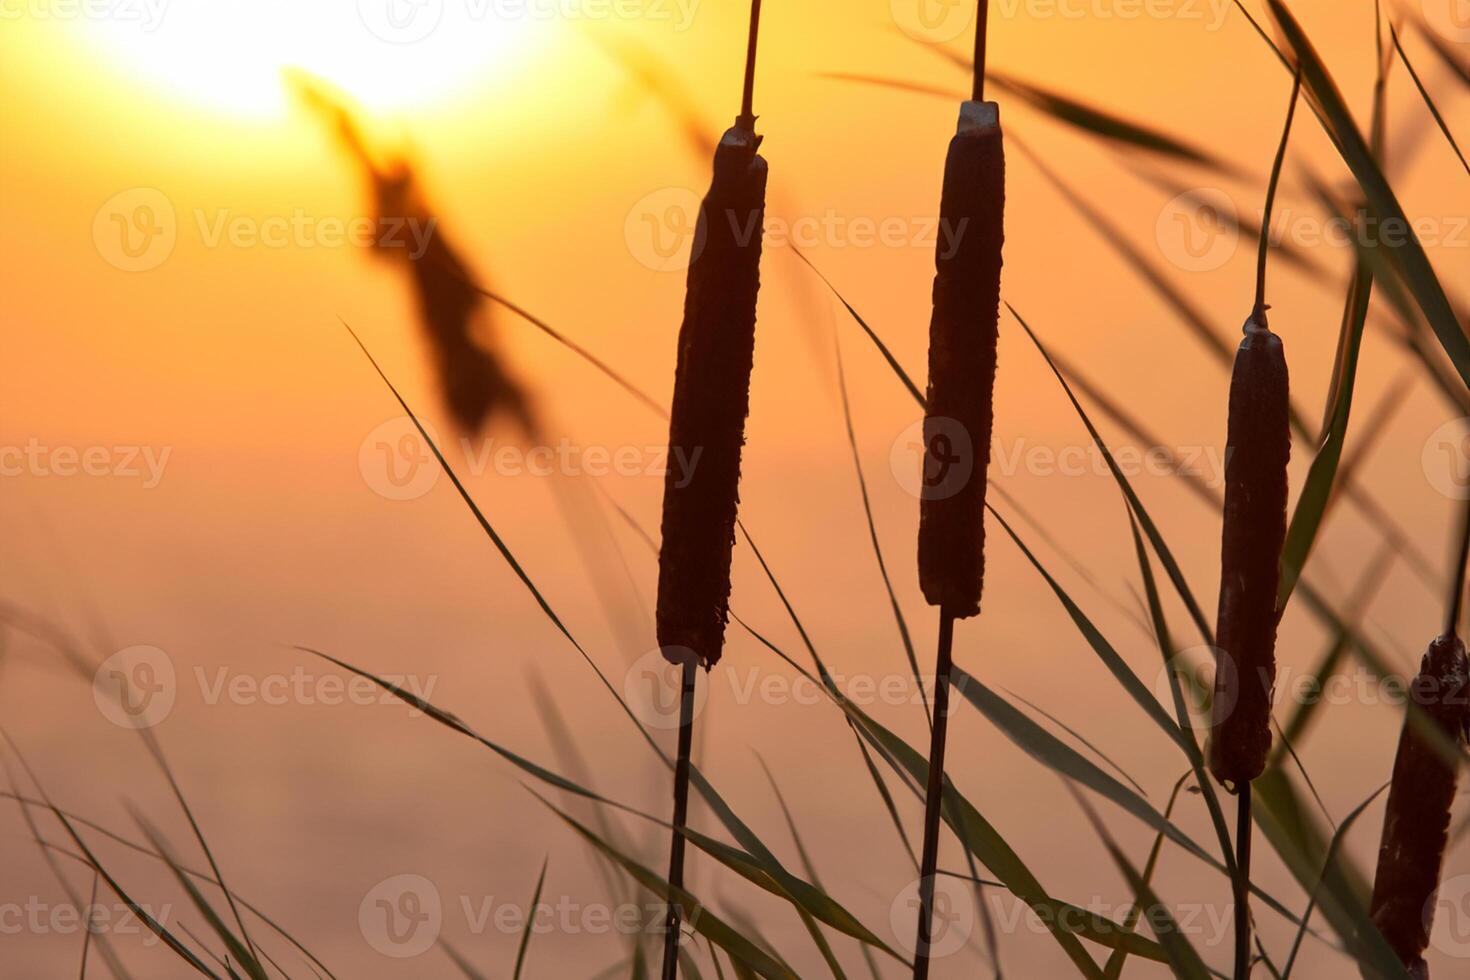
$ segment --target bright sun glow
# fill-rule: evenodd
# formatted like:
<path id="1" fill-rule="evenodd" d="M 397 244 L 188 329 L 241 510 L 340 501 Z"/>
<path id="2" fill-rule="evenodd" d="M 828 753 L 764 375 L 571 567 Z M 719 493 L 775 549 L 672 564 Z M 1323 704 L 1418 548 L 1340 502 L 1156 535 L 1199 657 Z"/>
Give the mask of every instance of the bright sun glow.
<path id="1" fill-rule="evenodd" d="M 335 84 L 372 109 L 399 110 L 444 100 L 489 76 L 508 79 L 546 37 L 548 22 L 527 16 L 506 16 L 503 5 L 435 0 L 130 0 L 113 4 L 112 16 L 83 23 L 105 50 L 181 96 L 252 115 L 275 115 L 285 103 L 282 69 L 301 68 Z"/>

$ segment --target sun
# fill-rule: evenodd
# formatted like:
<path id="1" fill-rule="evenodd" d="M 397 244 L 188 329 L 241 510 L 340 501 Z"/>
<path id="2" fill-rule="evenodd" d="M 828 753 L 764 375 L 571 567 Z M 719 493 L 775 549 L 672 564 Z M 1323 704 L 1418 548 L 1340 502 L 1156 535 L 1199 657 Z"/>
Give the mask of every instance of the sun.
<path id="1" fill-rule="evenodd" d="M 253 116 L 281 113 L 286 99 L 281 80 L 283 69 L 299 68 L 326 79 L 374 110 L 402 110 L 444 101 L 491 78 L 510 79 L 547 37 L 551 23 L 525 14 L 531 7 L 470 0 L 112 0 L 109 17 L 87 19 L 80 24 L 103 51 L 178 96 Z"/>

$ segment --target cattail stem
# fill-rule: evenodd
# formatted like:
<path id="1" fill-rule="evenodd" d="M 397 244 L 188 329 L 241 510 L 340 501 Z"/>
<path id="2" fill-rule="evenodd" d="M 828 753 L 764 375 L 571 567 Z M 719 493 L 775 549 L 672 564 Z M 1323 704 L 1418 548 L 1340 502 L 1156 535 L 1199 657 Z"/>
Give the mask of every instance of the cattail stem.
<path id="1" fill-rule="evenodd" d="M 682 832 L 687 822 L 688 797 L 693 725 L 694 699 L 698 665 L 692 657 L 683 665 L 681 691 L 679 739 L 675 775 L 674 801 L 668 881 L 671 887 L 666 920 L 665 943 L 662 973 L 663 980 L 677 980 L 677 960 L 681 934 L 682 909 L 672 889 L 683 889 L 685 845 L 686 839 Z"/>
<path id="2" fill-rule="evenodd" d="M 1241 789 L 1238 799 L 1236 852 L 1237 875 L 1234 885 L 1235 915 L 1236 919 L 1234 980 L 1245 980 L 1249 977 L 1252 959 L 1251 940 L 1250 904 L 1249 900 L 1252 839 L 1252 786 L 1248 783 Z"/>
<path id="3" fill-rule="evenodd" d="M 1301 71 L 1299 66 L 1294 79 L 1287 117 L 1271 172 L 1263 214 L 1258 254 L 1255 309 L 1259 312 L 1265 309 L 1265 284 L 1267 261 L 1271 240 L 1271 225 L 1274 206 L 1302 81 Z"/>
<path id="4" fill-rule="evenodd" d="M 943 801 L 944 763 L 947 735 L 949 692 L 955 615 L 941 610 L 936 660 L 936 678 L 934 696 L 934 714 L 929 763 L 919 889 L 920 903 L 914 974 L 914 980 L 925 980 L 928 976 L 940 823 Z"/>
<path id="5" fill-rule="evenodd" d="M 737 120 L 737 125 L 749 132 L 753 132 L 756 118 L 753 112 L 754 82 L 761 10 L 761 0 L 753 0 L 751 11 L 746 65 L 742 101 L 742 111 Z"/>
<path id="6" fill-rule="evenodd" d="M 979 102 L 984 101 L 984 91 L 986 64 L 989 0 L 979 0 L 978 7 L 975 43 L 974 66 L 973 101 Z"/>

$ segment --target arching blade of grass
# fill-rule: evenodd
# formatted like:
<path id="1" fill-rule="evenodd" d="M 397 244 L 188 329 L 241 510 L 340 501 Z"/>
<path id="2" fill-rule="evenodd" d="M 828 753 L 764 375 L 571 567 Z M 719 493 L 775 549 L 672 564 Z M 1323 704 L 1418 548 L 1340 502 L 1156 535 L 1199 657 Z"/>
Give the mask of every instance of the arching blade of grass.
<path id="1" fill-rule="evenodd" d="M 1166 906 L 1161 902 L 1149 883 L 1131 864 L 1106 829 L 1103 823 L 1091 806 L 1076 789 L 1067 784 L 1074 797 L 1133 891 L 1135 903 L 1151 910 L 1151 920 L 1155 933 L 1167 955 L 1176 977 L 1182 980 L 1211 980 L 1211 973 L 1181 930 Z"/>
<path id="2" fill-rule="evenodd" d="M 791 835 L 805 874 L 815 887 L 825 890 L 818 872 L 797 826 L 793 813 L 789 807 L 772 771 L 764 758 L 757 752 L 756 757 L 766 775 Z M 876 962 L 868 945 L 862 944 L 860 949 L 870 973 L 875 980 L 881 980 L 881 975 Z"/>
<path id="3" fill-rule="evenodd" d="M 485 976 L 476 970 L 467 958 L 448 942 L 441 937 L 438 941 L 439 946 L 461 974 L 468 980 L 488 980 Z"/>
<path id="4" fill-rule="evenodd" d="M 544 805 L 586 840 L 618 864 L 641 885 L 665 903 L 675 903 L 686 910 L 684 920 L 700 934 L 761 976 L 773 980 L 797 980 L 796 975 L 702 905 L 696 897 L 684 889 L 673 889 L 663 877 L 613 848 L 584 826 L 533 791 Z"/>
<path id="5" fill-rule="evenodd" d="M 840 341 L 834 338 L 834 349 L 841 403 L 848 443 L 858 484 L 870 541 L 908 663 L 917 689 L 923 702 L 923 707 L 926 717 L 932 726 L 932 714 L 924 691 L 922 677 L 910 632 L 890 579 L 878 536 L 867 485 L 863 471 L 853 422 Z"/>
<path id="6" fill-rule="evenodd" d="M 343 325 L 412 423 L 452 484 L 500 555 L 531 595 L 543 613 L 590 667 L 644 740 L 666 765 L 670 763 L 667 756 L 638 719 L 601 669 L 572 634 L 518 561 L 507 544 L 485 516 L 416 415 L 350 325 L 342 320 Z"/>
<path id="7" fill-rule="evenodd" d="M 512 980 L 520 980 L 524 966 L 534 925 L 536 912 L 539 906 L 549 863 L 549 855 L 543 861 L 531 902 L 528 907 L 528 914 L 527 921 L 520 940 L 516 959 L 512 976 Z"/>
<path id="8" fill-rule="evenodd" d="M 1155 838 L 1141 876 L 1144 883 L 1151 886 L 1154 875 L 1157 869 L 1165 838 L 1164 833 L 1159 833 Z M 1109 959 L 1104 968 L 1105 980 L 1120 980 L 1129 954 L 1127 948 L 1120 948 Z M 1174 785 L 1164 812 L 1165 820 L 1171 819 L 1180 794 L 1194 772 L 1189 769 Z M 1125 918 L 1124 929 L 1128 934 L 1132 934 L 1146 909 L 1136 901 L 1130 908 Z"/>
<path id="9" fill-rule="evenodd" d="M 1336 830 L 1329 844 L 1321 872 L 1315 886 L 1310 889 L 1310 900 L 1282 971 L 1282 980 L 1289 980 L 1305 937 L 1323 883 L 1334 873 L 1342 874 L 1333 870 L 1336 864 L 1341 846 L 1347 834 L 1362 814 L 1387 788 L 1386 783 L 1354 809 Z"/>
<path id="10" fill-rule="evenodd" d="M 1020 79 L 1012 75 L 986 68 L 986 82 L 997 89 L 1015 97 L 1057 121 L 1132 150 L 1143 150 L 1173 161 L 1194 164 L 1220 174 L 1243 180 L 1246 175 L 1239 168 L 1204 149 L 1146 124 L 1128 119 L 1107 110 Z M 952 51 L 940 44 L 914 40 L 970 76 L 975 70 L 973 57 Z"/>
<path id="11" fill-rule="evenodd" d="M 691 765 L 691 784 L 698 789 L 713 813 L 746 851 L 729 848 L 691 830 L 685 832 L 686 838 L 717 860 L 796 907 L 799 911 L 901 960 L 895 953 L 834 899 L 788 872 L 764 843 L 733 811 L 697 767 Z M 628 814 L 668 830 L 669 823 L 631 806 L 611 799 L 535 763 L 477 733 L 455 715 L 382 678 L 319 651 L 298 647 L 374 684 L 423 713 L 427 717 L 484 746 L 536 780 L 557 789 Z"/>
<path id="12" fill-rule="evenodd" d="M 1381 227 L 1389 223 L 1408 232 L 1412 227 L 1396 195 L 1379 166 L 1329 71 L 1299 23 L 1281 0 L 1267 0 L 1273 17 L 1300 63 L 1304 82 L 1320 109 L 1319 119 L 1361 188 Z M 1470 343 L 1422 246 L 1414 234 L 1404 234 L 1401 244 L 1382 243 L 1397 274 L 1407 285 L 1463 381 L 1470 388 Z"/>
<path id="13" fill-rule="evenodd" d="M 1397 30 L 1391 26 L 1390 31 L 1394 47 L 1416 86 L 1426 106 L 1432 115 L 1440 130 L 1459 159 L 1464 169 L 1470 174 L 1470 165 L 1450 130 L 1445 120 L 1402 46 Z"/>
<path id="14" fill-rule="evenodd" d="M 1090 789 L 1109 800 L 1134 817 L 1168 838 L 1196 857 L 1221 871 L 1226 869 L 1192 839 L 1151 806 L 1138 794 L 1052 735 L 956 664 L 954 668 L 955 689 L 1009 740 L 1033 759 L 1068 779 Z"/>
<path id="15" fill-rule="evenodd" d="M 1463 84 L 1470 88 L 1470 59 L 1465 59 L 1462 52 L 1457 51 L 1448 41 L 1426 23 L 1422 17 L 1416 18 L 1415 25 L 1422 37 Z"/>
<path id="16" fill-rule="evenodd" d="M 1201 634 L 1207 646 L 1214 646 L 1213 632 L 1200 606 L 1189 587 L 1178 564 L 1154 522 L 1116 462 L 1110 450 L 1072 391 L 1071 387 L 1034 331 L 1011 304 L 1007 303 L 1006 307 L 1032 340 L 1061 384 L 1066 394 L 1088 431 L 1132 509 Z"/>
<path id="17" fill-rule="evenodd" d="M 1055 715 L 1031 701 L 1007 689 L 1006 694 L 1048 720 L 1054 725 L 1064 731 L 1100 759 L 1127 782 L 1142 797 L 1147 798 L 1149 793 L 1121 765 L 1105 753 L 1092 741 Z"/>
<path id="18" fill-rule="evenodd" d="M 1358 871 L 1342 856 L 1328 863 L 1330 844 L 1290 787 L 1288 777 L 1280 768 L 1268 769 L 1253 785 L 1255 822 L 1302 888 L 1317 897 L 1314 906 L 1321 909 L 1325 919 L 1369 976 L 1391 980 L 1406 980 L 1408 974 L 1368 916 L 1368 887 Z"/>
<path id="19" fill-rule="evenodd" d="M 1357 377 L 1357 370 L 1374 280 L 1371 269 L 1358 262 L 1349 291 L 1341 327 L 1339 366 L 1334 382 L 1335 400 L 1325 431 L 1304 483 L 1289 525 L 1280 563 L 1281 570 L 1277 603 L 1278 614 L 1285 610 L 1312 550 L 1333 495 L 1347 434 Z"/>
<path id="20" fill-rule="evenodd" d="M 241 937 L 235 936 L 198 889 L 191 878 L 183 872 L 171 855 L 161 836 L 139 811 L 133 810 L 133 816 L 154 849 L 162 855 L 165 863 L 194 906 L 211 930 L 224 944 L 232 961 L 240 965 L 251 980 L 269 980 L 267 973 L 256 955 L 245 943 Z M 235 971 L 230 969 L 233 976 Z"/>

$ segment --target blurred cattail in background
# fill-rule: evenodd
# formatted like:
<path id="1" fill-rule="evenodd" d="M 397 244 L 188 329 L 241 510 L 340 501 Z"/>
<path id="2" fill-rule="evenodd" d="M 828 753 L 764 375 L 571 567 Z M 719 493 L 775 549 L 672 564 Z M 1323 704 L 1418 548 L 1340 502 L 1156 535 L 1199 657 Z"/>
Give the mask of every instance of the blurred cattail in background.
<path id="1" fill-rule="evenodd" d="M 716 146 L 712 186 L 701 204 L 681 325 L 668 449 L 693 462 L 693 470 L 678 477 L 670 470 L 664 493 L 656 618 L 658 642 L 666 659 L 682 668 L 681 709 L 668 883 L 676 889 L 682 886 L 694 694 L 698 667 L 712 668 L 721 657 L 727 620 L 741 459 L 749 401 L 768 171 L 754 126 L 753 85 L 761 1 L 752 3 L 742 113 Z M 671 980 L 677 976 L 681 913 L 675 896 L 670 896 L 662 977 Z"/>
<path id="2" fill-rule="evenodd" d="M 1422 955 L 1428 947 L 1457 788 L 1458 766 L 1446 751 L 1458 754 L 1470 727 L 1470 665 L 1459 631 L 1465 588 L 1466 559 L 1470 556 L 1470 511 L 1466 509 L 1454 585 L 1445 631 L 1431 643 L 1410 689 L 1409 713 L 1401 734 L 1394 765 L 1371 902 L 1371 919 L 1415 980 L 1428 980 L 1428 967 Z M 1443 745 L 1436 745 L 1425 726 L 1445 737 Z"/>
<path id="3" fill-rule="evenodd" d="M 1271 743 L 1271 712 L 1276 673 L 1275 647 L 1279 616 L 1277 610 L 1281 558 L 1287 533 L 1288 466 L 1291 449 L 1289 379 L 1282 340 L 1269 329 L 1265 296 L 1265 274 L 1271 235 L 1260 235 L 1255 304 L 1244 328 L 1245 337 L 1237 354 L 1230 388 L 1220 591 L 1217 626 L 1218 659 L 1212 711 L 1210 763 L 1214 776 L 1239 797 L 1237 828 L 1236 931 L 1235 978 L 1244 980 L 1251 965 L 1249 901 L 1252 781 L 1264 771 Z M 1301 85 L 1300 71 L 1294 81 L 1287 117 L 1270 177 L 1262 227 L 1268 230 Z"/>
<path id="4" fill-rule="evenodd" d="M 977 19 L 973 99 L 962 104 L 957 134 L 951 140 L 945 166 L 941 206 L 943 234 L 956 244 L 951 251 L 937 254 L 930 336 L 924 467 L 918 546 L 919 577 L 924 597 L 940 611 L 935 693 L 920 879 L 920 903 L 914 978 L 920 980 L 928 975 L 942 797 L 954 620 L 978 615 L 984 578 L 984 515 L 993 418 L 993 393 L 997 362 L 999 303 L 1004 232 L 1005 164 L 998 104 L 984 100 L 985 63 L 988 3 L 980 2 Z"/>
<path id="5" fill-rule="evenodd" d="M 302 73 L 291 72 L 287 80 L 304 104 L 322 117 L 367 179 L 378 221 L 373 253 L 388 262 L 402 263 L 410 275 L 418 310 L 445 405 L 463 432 L 478 433 L 495 415 L 505 415 L 533 439 L 538 428 L 531 401 L 520 383 L 511 375 L 495 346 L 485 299 L 473 284 L 477 281 L 427 204 L 413 167 L 401 158 L 380 165 L 351 110 L 322 83 Z"/>

